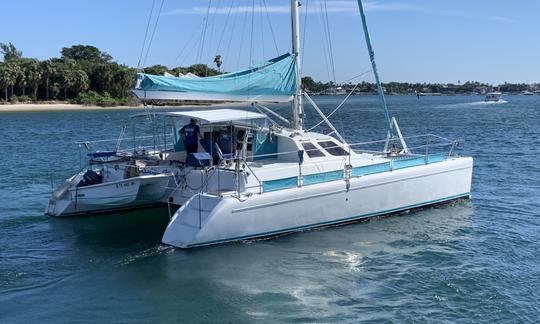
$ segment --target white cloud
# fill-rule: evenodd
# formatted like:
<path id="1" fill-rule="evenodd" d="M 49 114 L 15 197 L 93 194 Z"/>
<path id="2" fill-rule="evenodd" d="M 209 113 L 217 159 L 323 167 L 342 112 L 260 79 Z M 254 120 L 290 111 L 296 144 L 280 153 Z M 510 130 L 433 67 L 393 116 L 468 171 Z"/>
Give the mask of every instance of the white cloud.
<path id="1" fill-rule="evenodd" d="M 364 7 L 366 11 L 401 11 L 421 13 L 431 15 L 453 17 L 467 19 L 475 19 L 488 20 L 506 23 L 516 23 L 513 19 L 501 16 L 489 16 L 453 10 L 439 10 L 411 4 L 395 2 L 369 1 L 364 3 Z M 205 15 L 209 9 L 210 14 L 224 15 L 231 14 L 238 14 L 249 13 L 253 11 L 256 13 L 263 12 L 267 12 L 270 14 L 290 14 L 290 6 L 286 5 L 270 5 L 268 1 L 266 6 L 257 5 L 253 6 L 247 5 L 222 6 L 218 7 L 214 6 L 195 6 L 188 8 L 174 9 L 164 13 L 166 15 Z M 317 0 L 303 1 L 304 8 L 308 7 L 308 13 L 313 14 L 320 13 L 322 10 L 335 14 L 339 13 L 358 14 L 358 8 L 355 0 L 329 0 L 325 1 Z M 326 9 L 324 4 L 326 1 Z"/>

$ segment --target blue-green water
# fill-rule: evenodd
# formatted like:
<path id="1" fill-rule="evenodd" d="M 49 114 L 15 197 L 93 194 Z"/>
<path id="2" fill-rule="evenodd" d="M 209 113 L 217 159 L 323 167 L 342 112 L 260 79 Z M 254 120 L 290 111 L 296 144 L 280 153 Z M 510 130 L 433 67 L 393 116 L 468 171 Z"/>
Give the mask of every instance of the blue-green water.
<path id="1" fill-rule="evenodd" d="M 116 110 L 77 112 L 32 112 L 0 113 L 0 322 L 256 322 L 354 322 L 359 320 L 429 322 L 435 321 L 536 322 L 540 313 L 540 169 L 538 159 L 540 151 L 540 97 L 508 96 L 506 104 L 483 104 L 480 97 L 414 97 L 394 96 L 388 98 L 392 114 L 396 116 L 405 135 L 432 133 L 465 140 L 461 153 L 475 157 L 473 199 L 362 223 L 301 233 L 263 241 L 255 241 L 189 250 L 180 250 L 160 245 L 160 238 L 168 219 L 166 209 L 157 209 L 103 216 L 60 219 L 46 217 L 42 214 L 50 194 L 50 174 L 58 181 L 79 169 L 79 155 L 75 140 L 114 138 L 122 121 L 132 112 Z M 351 142 L 379 139 L 384 136 L 382 116 L 375 97 L 353 97 L 333 120 Z M 322 97 L 317 100 L 327 113 L 333 109 L 340 97 Z M 311 126 L 319 120 L 312 110 L 308 110 Z"/>

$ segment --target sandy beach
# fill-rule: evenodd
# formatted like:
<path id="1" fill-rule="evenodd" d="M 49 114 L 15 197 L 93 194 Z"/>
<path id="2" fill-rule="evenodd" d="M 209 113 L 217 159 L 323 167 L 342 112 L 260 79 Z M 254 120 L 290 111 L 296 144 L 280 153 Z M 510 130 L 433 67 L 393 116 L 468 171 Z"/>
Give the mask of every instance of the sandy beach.
<path id="1" fill-rule="evenodd" d="M 17 104 L 4 104 L 0 105 L 0 112 L 13 112 L 36 111 L 55 111 L 78 110 L 99 110 L 122 109 L 131 109 L 139 107 L 142 107 L 142 105 L 137 107 L 127 106 L 105 107 L 93 106 L 89 106 L 77 104 L 59 103 L 38 103 L 40 104 L 33 103 L 23 104 L 19 103 Z"/>
<path id="2" fill-rule="evenodd" d="M 59 103 L 19 103 L 17 104 L 0 104 L 0 113 L 5 112 L 30 112 L 40 111 L 44 112 L 63 111 L 86 110 L 126 110 L 130 109 L 143 108 L 143 105 L 131 106 L 120 106 L 110 107 L 90 106 L 77 104 Z M 194 109 L 217 108 L 235 106 L 235 107 L 248 105 L 244 103 L 212 103 L 214 104 L 195 105 L 193 104 L 177 106 L 153 106 L 157 109 L 169 109 L 174 108 L 185 109 L 189 108 Z"/>

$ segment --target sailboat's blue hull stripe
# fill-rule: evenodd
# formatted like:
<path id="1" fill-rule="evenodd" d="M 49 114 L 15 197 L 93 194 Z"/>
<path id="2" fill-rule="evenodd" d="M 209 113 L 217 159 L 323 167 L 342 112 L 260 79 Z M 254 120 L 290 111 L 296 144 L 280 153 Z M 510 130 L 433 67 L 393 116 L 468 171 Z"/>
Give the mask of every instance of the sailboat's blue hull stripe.
<path id="1" fill-rule="evenodd" d="M 352 168 L 351 172 L 351 176 L 356 177 L 385 172 L 428 164 L 445 161 L 445 154 L 433 154 L 428 156 L 427 159 L 423 156 L 419 156 L 399 158 L 393 158 L 392 161 Z M 322 183 L 344 179 L 344 170 L 336 170 L 334 171 L 324 172 L 320 173 L 303 175 L 303 186 Z M 281 179 L 262 181 L 263 192 L 270 192 L 298 187 L 298 177 L 289 177 Z"/>

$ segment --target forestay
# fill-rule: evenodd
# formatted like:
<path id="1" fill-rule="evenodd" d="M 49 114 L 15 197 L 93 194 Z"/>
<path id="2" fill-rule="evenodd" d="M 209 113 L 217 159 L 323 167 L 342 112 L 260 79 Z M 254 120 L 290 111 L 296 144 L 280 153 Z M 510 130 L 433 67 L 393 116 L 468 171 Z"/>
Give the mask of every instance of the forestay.
<path id="1" fill-rule="evenodd" d="M 293 54 L 285 54 L 254 67 L 245 70 L 209 77 L 196 78 L 186 77 L 170 77 L 139 73 L 137 87 L 131 91 L 141 100 L 195 100 L 218 101 L 267 102 L 288 102 L 292 100 L 297 88 L 297 83 L 295 78 L 296 66 Z"/>

